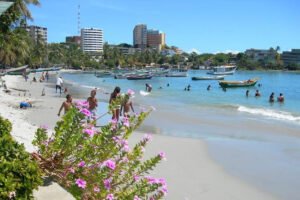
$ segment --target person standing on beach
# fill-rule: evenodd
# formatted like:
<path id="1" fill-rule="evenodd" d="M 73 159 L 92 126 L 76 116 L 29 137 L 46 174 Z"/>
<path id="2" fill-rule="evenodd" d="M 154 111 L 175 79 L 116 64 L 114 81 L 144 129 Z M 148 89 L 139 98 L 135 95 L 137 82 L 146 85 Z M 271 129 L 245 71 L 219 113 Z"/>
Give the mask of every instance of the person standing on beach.
<path id="1" fill-rule="evenodd" d="M 48 71 L 47 71 L 45 76 L 48 83 L 49 77 L 49 75 Z"/>
<path id="2" fill-rule="evenodd" d="M 62 92 L 61 93 L 63 82 L 62 77 L 58 77 L 57 79 L 56 86 L 56 92 L 57 94 L 57 89 L 61 90 L 60 91 L 60 95 Z"/>
<path id="3" fill-rule="evenodd" d="M 89 104 L 88 110 L 92 113 L 92 114 L 91 118 L 95 118 L 96 116 L 98 104 L 96 97 L 96 89 L 93 89 L 90 94 L 90 97 L 88 97 L 87 101 Z"/>
<path id="4" fill-rule="evenodd" d="M 59 110 L 58 115 L 59 117 L 60 115 L 60 114 L 63 108 L 64 108 L 64 113 L 65 113 L 70 109 L 73 107 L 72 101 L 72 97 L 69 93 L 66 97 L 66 101 L 62 103 L 62 104 Z"/>
<path id="5" fill-rule="evenodd" d="M 111 94 L 109 102 L 111 105 L 117 98 L 118 97 L 119 97 L 121 89 L 119 88 L 121 87 L 115 87 L 114 91 Z M 119 106 L 115 106 L 117 107 L 112 110 L 113 114 L 112 119 L 115 120 L 119 121 L 120 109 L 121 105 L 117 105 Z"/>
<path id="6" fill-rule="evenodd" d="M 128 118 L 130 117 L 129 112 L 130 114 L 130 109 L 131 109 L 133 113 L 134 111 L 132 100 L 131 97 L 132 99 L 132 95 L 130 94 L 128 94 L 128 98 L 126 98 L 125 103 L 124 101 L 121 107 L 120 116 L 122 115 L 122 109 L 123 111 L 123 116 Z"/>

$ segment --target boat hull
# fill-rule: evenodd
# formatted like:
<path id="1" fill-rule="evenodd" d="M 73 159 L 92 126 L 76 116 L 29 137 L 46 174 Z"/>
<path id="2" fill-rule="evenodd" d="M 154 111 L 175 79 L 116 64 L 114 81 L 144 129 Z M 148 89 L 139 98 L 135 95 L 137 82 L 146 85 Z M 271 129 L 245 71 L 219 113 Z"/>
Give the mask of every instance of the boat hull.
<path id="1" fill-rule="evenodd" d="M 224 77 L 226 76 L 214 76 L 210 77 L 192 77 L 192 80 L 196 81 L 199 80 L 224 80 Z"/>
<path id="2" fill-rule="evenodd" d="M 128 75 L 127 80 L 145 80 L 150 79 L 153 77 L 151 76 L 129 76 Z"/>
<path id="3" fill-rule="evenodd" d="M 219 85 L 223 88 L 229 88 L 244 87 L 250 87 L 255 86 L 258 80 L 252 80 L 248 81 L 234 81 L 236 82 L 232 81 L 231 82 L 229 81 L 219 81 Z"/>

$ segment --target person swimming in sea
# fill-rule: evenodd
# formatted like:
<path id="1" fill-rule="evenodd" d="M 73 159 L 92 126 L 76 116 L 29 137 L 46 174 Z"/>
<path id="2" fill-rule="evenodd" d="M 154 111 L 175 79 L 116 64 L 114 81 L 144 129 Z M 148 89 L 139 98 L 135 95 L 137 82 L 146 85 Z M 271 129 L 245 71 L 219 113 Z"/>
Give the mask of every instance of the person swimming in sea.
<path id="1" fill-rule="evenodd" d="M 211 89 L 211 85 L 208 85 L 207 90 L 209 91 Z"/>
<path id="2" fill-rule="evenodd" d="M 259 91 L 260 90 L 256 90 L 255 97 L 260 97 L 261 95 Z"/>
<path id="3" fill-rule="evenodd" d="M 246 97 L 250 96 L 249 95 L 249 90 L 247 90 L 246 93 Z"/>
<path id="4" fill-rule="evenodd" d="M 274 96 L 274 92 L 272 92 L 269 98 L 269 102 L 272 103 L 275 101 Z"/>
<path id="5" fill-rule="evenodd" d="M 284 101 L 284 97 L 282 93 L 280 93 L 279 97 L 277 99 L 278 102 L 283 103 Z"/>

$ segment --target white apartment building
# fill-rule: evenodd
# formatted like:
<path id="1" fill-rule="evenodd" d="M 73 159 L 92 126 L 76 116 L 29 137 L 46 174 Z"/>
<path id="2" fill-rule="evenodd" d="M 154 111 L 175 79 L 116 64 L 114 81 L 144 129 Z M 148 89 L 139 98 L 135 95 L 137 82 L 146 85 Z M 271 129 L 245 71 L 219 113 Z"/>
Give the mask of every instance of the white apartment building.
<path id="1" fill-rule="evenodd" d="M 93 28 L 83 28 L 85 29 L 81 29 L 81 50 L 85 52 L 93 55 L 96 54 L 96 55 L 103 52 L 103 32 L 101 29 Z"/>
<path id="2" fill-rule="evenodd" d="M 25 29 L 29 34 L 32 39 L 36 42 L 39 40 L 45 43 L 46 45 L 47 43 L 47 28 L 38 26 L 30 25 L 32 26 L 26 26 L 24 27 Z"/>

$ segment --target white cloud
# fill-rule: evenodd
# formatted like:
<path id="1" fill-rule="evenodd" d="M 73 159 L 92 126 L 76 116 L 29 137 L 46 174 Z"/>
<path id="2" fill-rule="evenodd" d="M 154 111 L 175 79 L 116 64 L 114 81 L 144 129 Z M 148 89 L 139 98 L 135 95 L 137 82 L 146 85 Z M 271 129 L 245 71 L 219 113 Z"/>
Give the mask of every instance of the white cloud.
<path id="1" fill-rule="evenodd" d="M 193 52 L 198 54 L 202 54 L 201 53 L 198 49 L 194 48 L 193 48 L 187 52 L 189 53 L 193 53 Z"/>

